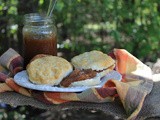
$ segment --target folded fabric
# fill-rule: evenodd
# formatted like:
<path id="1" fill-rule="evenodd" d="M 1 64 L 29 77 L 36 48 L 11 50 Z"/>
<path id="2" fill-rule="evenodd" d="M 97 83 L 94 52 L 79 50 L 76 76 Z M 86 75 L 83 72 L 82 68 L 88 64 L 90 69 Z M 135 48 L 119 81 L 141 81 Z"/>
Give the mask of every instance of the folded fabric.
<path id="1" fill-rule="evenodd" d="M 122 81 L 112 80 L 107 81 L 107 83 L 101 88 L 94 88 L 88 89 L 82 92 L 76 92 L 78 93 L 70 92 L 46 92 L 33 90 L 21 87 L 14 82 L 13 78 L 16 73 L 22 70 L 23 70 L 23 59 L 17 52 L 10 48 L 5 53 L 1 55 L 0 60 L 0 65 L 1 63 L 0 70 L 0 92 L 13 91 L 24 95 L 30 97 L 32 97 L 45 103 L 54 104 L 60 104 L 68 102 L 76 101 L 83 102 L 89 102 L 98 103 L 113 102 L 116 98 L 120 99 L 126 112 L 128 115 L 128 119 L 136 119 L 136 117 L 140 111 L 141 109 L 146 96 L 148 94 L 151 92 L 153 85 L 152 77 L 152 73 L 151 69 L 125 50 L 121 49 L 114 49 L 112 53 L 110 54 L 116 61 L 116 68 L 115 68 L 122 76 Z"/>

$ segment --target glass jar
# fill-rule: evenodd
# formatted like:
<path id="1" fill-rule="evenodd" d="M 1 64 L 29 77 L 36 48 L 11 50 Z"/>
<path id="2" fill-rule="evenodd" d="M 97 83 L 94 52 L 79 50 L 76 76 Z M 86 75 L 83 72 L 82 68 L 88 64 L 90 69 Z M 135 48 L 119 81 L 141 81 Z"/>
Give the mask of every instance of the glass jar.
<path id="1" fill-rule="evenodd" d="M 24 17 L 23 37 L 24 49 L 24 66 L 26 66 L 33 57 L 38 54 L 42 54 L 57 55 L 57 30 L 54 24 L 54 22 L 53 17 L 49 17 L 43 16 L 37 13 L 33 13 L 29 14 L 26 14 Z"/>

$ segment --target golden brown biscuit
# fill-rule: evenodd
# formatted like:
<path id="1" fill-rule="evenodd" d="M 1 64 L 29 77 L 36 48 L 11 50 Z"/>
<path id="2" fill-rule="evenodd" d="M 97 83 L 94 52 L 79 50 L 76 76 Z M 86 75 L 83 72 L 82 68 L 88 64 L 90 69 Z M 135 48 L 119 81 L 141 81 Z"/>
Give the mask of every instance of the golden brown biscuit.
<path id="1" fill-rule="evenodd" d="M 95 70 L 99 71 L 97 70 L 102 70 L 106 69 L 115 64 L 115 61 L 109 56 L 100 51 L 92 50 L 94 51 L 86 52 L 84 53 L 74 57 L 71 60 L 71 62 L 75 68 L 80 69 L 90 69 Z"/>
<path id="2" fill-rule="evenodd" d="M 41 84 L 54 85 L 58 85 L 64 77 L 65 77 L 73 71 L 73 68 L 71 64 L 66 60 L 60 57 L 48 55 L 39 55 L 41 56 L 37 56 L 31 60 L 31 62 L 27 65 L 27 69 L 26 69 L 29 76 L 29 80 L 34 83 L 37 84 Z"/>
<path id="3" fill-rule="evenodd" d="M 71 60 L 71 62 L 76 69 L 79 69 L 83 71 L 84 70 L 90 69 L 97 72 L 96 76 L 92 78 L 88 79 L 85 79 L 80 81 L 76 81 L 72 83 L 71 82 L 71 86 L 92 86 L 100 83 L 101 82 L 100 79 L 106 75 L 106 74 L 114 69 L 115 65 L 115 60 L 113 59 L 109 56 L 100 51 L 92 50 L 94 51 L 86 52 L 84 53 L 74 57 Z"/>

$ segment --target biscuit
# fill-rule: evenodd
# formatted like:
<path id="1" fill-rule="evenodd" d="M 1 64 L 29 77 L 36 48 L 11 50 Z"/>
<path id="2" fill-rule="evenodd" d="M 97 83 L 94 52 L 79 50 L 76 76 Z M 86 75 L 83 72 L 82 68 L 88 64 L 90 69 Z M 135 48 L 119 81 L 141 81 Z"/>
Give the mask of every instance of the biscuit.
<path id="1" fill-rule="evenodd" d="M 88 69 L 97 70 L 97 71 L 106 69 L 110 67 L 115 64 L 115 60 L 114 60 L 109 56 L 108 55 L 103 53 L 103 52 L 95 50 L 92 51 L 88 52 L 86 52 L 84 53 L 74 57 L 71 60 L 71 62 L 75 68 L 80 69 Z"/>
<path id="2" fill-rule="evenodd" d="M 56 85 L 58 85 L 62 80 L 65 77 L 73 71 L 73 69 L 72 65 L 68 61 L 63 58 L 55 56 L 47 55 L 40 55 L 41 57 L 34 56 L 36 57 L 28 64 L 26 69 L 29 77 L 29 79 L 32 83 L 39 84 Z"/>

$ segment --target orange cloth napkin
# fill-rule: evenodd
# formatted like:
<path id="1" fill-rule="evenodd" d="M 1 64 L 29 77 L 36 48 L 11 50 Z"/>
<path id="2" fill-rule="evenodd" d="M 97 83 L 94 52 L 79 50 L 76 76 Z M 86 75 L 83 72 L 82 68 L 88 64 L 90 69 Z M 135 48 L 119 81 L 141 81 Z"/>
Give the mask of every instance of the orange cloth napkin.
<path id="1" fill-rule="evenodd" d="M 22 94 L 26 96 L 32 97 L 46 103 L 53 104 L 61 104 L 65 102 L 79 101 L 80 102 L 94 102 L 98 103 L 107 102 L 113 102 L 115 98 L 119 98 L 121 101 L 125 110 L 128 115 L 128 119 L 136 119 L 136 117 L 140 111 L 141 109 L 146 96 L 148 94 L 151 92 L 153 85 L 152 76 L 152 72 L 150 68 L 144 64 L 139 60 L 124 49 L 114 49 L 112 53 L 110 54 L 116 61 L 116 66 L 115 70 L 119 72 L 122 76 L 122 81 L 113 80 L 109 80 L 103 87 L 98 89 L 94 88 L 88 89 L 82 92 L 72 93 L 74 92 L 50 92 L 38 91 L 25 88 L 22 87 L 18 85 L 14 82 L 13 77 L 16 73 L 22 70 L 23 70 L 23 59 L 17 52 L 10 48 L 10 49 L 5 52 L 5 53 L 1 55 L 0 60 L 0 92 L 13 91 Z"/>

